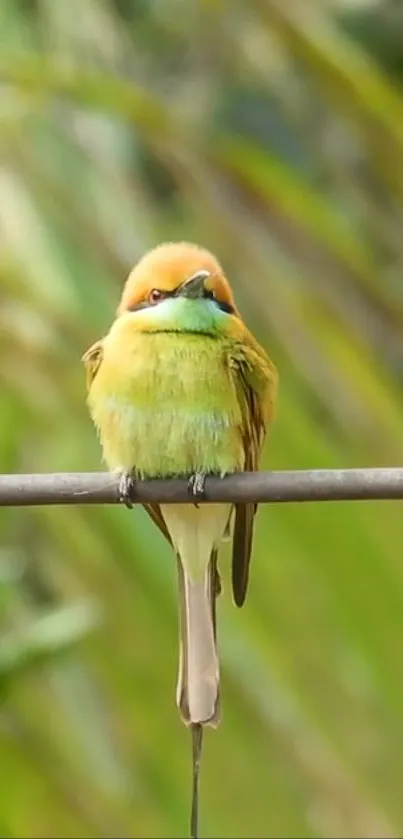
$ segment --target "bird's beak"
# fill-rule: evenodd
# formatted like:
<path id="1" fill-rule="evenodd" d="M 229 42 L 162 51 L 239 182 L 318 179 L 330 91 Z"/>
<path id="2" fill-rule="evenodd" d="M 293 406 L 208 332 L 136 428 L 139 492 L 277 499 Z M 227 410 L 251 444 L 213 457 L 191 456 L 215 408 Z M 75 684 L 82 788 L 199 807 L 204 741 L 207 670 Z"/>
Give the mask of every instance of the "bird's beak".
<path id="1" fill-rule="evenodd" d="M 185 281 L 179 288 L 177 292 L 178 295 L 189 299 L 196 299 L 204 297 L 206 279 L 211 275 L 207 270 L 201 270 Z"/>

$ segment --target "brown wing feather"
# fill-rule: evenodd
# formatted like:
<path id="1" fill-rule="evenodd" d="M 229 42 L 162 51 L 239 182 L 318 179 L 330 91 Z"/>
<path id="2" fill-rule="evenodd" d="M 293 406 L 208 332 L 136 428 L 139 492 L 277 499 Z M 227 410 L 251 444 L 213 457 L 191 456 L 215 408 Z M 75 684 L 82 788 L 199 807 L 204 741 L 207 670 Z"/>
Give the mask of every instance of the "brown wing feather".
<path id="1" fill-rule="evenodd" d="M 170 544 L 172 544 L 171 538 L 162 515 L 160 505 L 154 504 L 144 504 L 143 506 L 146 511 L 160 531 Z"/>
<path id="2" fill-rule="evenodd" d="M 245 456 L 244 471 L 254 471 L 258 469 L 260 452 L 265 436 L 268 423 L 272 417 L 277 379 L 276 371 L 270 360 L 261 348 L 253 342 L 252 346 L 245 344 L 239 347 L 238 351 L 229 361 L 235 376 L 236 388 L 242 416 L 242 438 Z M 258 504 L 243 503 L 235 505 L 235 515 L 232 556 L 232 587 L 235 604 L 240 607 L 243 605 L 247 591 L 252 544 L 254 519 Z"/>
<path id="3" fill-rule="evenodd" d="M 248 583 L 250 562 L 253 537 L 253 528 L 256 506 L 251 504 L 237 504 L 236 506 L 233 539 L 232 562 L 232 586 L 234 601 L 239 608 L 243 605 L 246 595 Z"/>
<path id="4" fill-rule="evenodd" d="M 90 347 L 84 354 L 82 358 L 86 371 L 87 391 L 89 389 L 99 369 L 103 359 L 103 349 L 102 340 L 99 340 Z M 156 504 L 144 504 L 143 507 L 162 534 L 168 541 L 171 545 L 171 539 L 161 512 L 160 506 Z"/>

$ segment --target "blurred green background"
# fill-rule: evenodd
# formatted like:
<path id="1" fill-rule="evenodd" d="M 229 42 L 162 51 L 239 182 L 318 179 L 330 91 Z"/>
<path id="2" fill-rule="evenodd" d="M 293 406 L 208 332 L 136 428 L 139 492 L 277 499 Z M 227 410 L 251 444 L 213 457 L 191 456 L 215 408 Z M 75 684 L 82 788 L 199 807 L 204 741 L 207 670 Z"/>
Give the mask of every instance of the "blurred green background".
<path id="1" fill-rule="evenodd" d="M 230 276 L 242 314 L 277 363 L 281 377 L 278 413 L 265 453 L 266 468 L 304 468 L 400 464 L 403 453 L 403 98 L 403 3 L 399 2 L 164 0 L 0 0 L 0 471 L 5 472 L 101 469 L 100 450 L 86 410 L 81 355 L 109 326 L 128 270 L 145 250 L 163 240 L 190 239 L 214 250 Z M 232 607 L 224 552 L 224 592 L 219 605 L 224 720 L 217 732 L 207 732 L 202 773 L 201 835 L 208 837 L 398 837 L 403 835 L 403 512 L 397 502 L 268 506 L 259 512 L 249 599 L 241 612 Z M 167 547 L 142 510 L 76 507 L 3 510 L 0 521 L 0 835 L 6 837 L 170 837 L 187 835 L 190 790 L 190 745 L 174 704 L 177 652 L 176 569 Z"/>

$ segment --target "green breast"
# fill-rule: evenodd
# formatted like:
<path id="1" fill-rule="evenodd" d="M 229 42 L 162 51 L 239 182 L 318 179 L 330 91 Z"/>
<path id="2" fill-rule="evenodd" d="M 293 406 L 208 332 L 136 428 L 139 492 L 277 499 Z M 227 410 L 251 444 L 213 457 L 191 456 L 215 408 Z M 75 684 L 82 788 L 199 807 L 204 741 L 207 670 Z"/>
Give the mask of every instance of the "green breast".
<path id="1" fill-rule="evenodd" d="M 241 416 L 234 386 L 226 367 L 223 341 L 219 338 L 196 334 L 166 333 L 138 334 L 125 360 L 124 370 L 114 365 L 114 369 L 108 371 L 108 352 L 94 384 L 98 381 L 97 391 L 90 400 L 94 419 L 99 428 L 106 460 L 111 467 L 136 468 L 139 473 L 150 476 L 164 476 L 198 471 L 224 473 L 235 471 L 243 466 L 243 452 L 240 433 Z"/>

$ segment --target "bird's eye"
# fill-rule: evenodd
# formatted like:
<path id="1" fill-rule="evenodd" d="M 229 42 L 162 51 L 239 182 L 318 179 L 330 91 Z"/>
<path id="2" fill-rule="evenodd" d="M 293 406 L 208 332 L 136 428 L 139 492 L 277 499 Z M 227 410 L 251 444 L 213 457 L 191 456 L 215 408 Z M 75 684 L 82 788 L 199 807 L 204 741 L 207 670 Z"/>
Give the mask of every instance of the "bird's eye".
<path id="1" fill-rule="evenodd" d="M 164 296 L 163 292 L 157 289 L 152 289 L 149 295 L 148 299 L 150 303 L 154 305 L 162 300 Z"/>
<path id="2" fill-rule="evenodd" d="M 211 289 L 204 291 L 204 296 L 208 299 L 212 300 L 216 300 L 216 294 L 214 290 L 209 290 Z"/>

